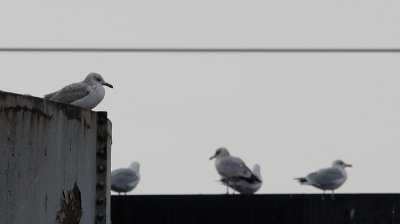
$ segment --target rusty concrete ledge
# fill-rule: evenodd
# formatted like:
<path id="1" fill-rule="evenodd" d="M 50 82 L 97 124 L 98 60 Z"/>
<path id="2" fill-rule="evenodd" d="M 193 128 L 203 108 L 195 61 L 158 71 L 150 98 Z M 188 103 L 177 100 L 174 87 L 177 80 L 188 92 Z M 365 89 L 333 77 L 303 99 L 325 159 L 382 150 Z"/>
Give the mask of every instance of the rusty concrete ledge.
<path id="1" fill-rule="evenodd" d="M 107 119 L 107 112 L 96 112 L 71 105 L 49 101 L 36 97 L 0 91 L 0 177 L 0 224 L 36 223 L 46 224 L 61 223 L 97 223 L 108 224 L 110 203 L 109 186 L 111 138 L 111 122 Z M 99 165 L 103 168 L 101 172 L 97 172 Z"/>
<path id="2" fill-rule="evenodd" d="M 56 107 L 63 112 L 65 116 L 66 116 L 70 119 L 74 119 L 81 120 L 82 116 L 81 115 L 82 110 L 83 111 L 96 113 L 90 110 L 78 107 L 73 105 L 61 103 L 43 99 L 43 98 L 28 95 L 24 95 L 15 93 L 0 91 L 0 102 L 3 102 L 3 106 L 0 109 L 9 110 L 24 111 L 28 111 L 40 114 L 48 118 L 52 118 L 53 114 L 47 112 L 48 104 Z"/>

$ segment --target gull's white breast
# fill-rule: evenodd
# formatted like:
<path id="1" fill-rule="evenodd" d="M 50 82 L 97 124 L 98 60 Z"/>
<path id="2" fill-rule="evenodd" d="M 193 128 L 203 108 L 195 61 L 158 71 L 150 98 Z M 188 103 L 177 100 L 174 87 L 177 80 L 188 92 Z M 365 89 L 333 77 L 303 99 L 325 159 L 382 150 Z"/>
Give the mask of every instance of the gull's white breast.
<path id="1" fill-rule="evenodd" d="M 73 102 L 70 104 L 85 108 L 90 109 L 94 108 L 95 107 L 101 102 L 105 95 L 105 91 L 104 87 L 100 84 L 94 84 L 87 87 L 89 94 L 84 97 Z"/>

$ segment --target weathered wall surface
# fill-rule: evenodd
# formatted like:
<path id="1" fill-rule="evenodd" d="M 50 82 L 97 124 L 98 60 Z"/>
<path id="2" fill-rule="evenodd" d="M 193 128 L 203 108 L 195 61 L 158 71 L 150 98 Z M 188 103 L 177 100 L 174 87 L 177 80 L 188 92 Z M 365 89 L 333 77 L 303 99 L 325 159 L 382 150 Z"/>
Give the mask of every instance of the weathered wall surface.
<path id="1" fill-rule="evenodd" d="M 111 207 L 111 218 L 113 224 L 125 224 L 129 223 L 142 224 L 221 224 L 227 223 L 232 224 L 400 224 L 400 194 L 345 194 L 335 195 L 334 201 L 328 193 L 323 199 L 319 194 L 303 195 L 260 195 L 255 195 L 144 195 L 112 196 Z"/>
<path id="2" fill-rule="evenodd" d="M 110 171 L 111 124 L 105 112 L 96 112 L 54 102 L 47 102 L 40 98 L 8 93 L 0 92 L 0 224 L 17 224 L 36 223 L 40 224 L 55 223 L 106 223 L 107 215 L 107 206 L 109 202 L 109 185 L 107 181 Z"/>

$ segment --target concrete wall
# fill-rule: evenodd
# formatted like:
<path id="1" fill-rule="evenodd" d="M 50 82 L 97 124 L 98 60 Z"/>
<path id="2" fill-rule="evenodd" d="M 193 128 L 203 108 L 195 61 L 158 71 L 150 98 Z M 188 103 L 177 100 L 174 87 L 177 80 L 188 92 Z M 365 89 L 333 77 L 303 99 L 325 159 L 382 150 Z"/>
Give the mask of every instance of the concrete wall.
<path id="1" fill-rule="evenodd" d="M 0 91 L 0 224 L 18 224 L 35 223 L 39 224 L 56 223 L 108 223 L 110 200 L 109 188 L 111 133 L 111 124 L 105 112 L 95 112 L 55 102 L 47 102 L 40 98 L 9 93 Z"/>
<path id="2" fill-rule="evenodd" d="M 129 223 L 142 224 L 220 224 L 228 223 L 233 224 L 400 224 L 400 194 L 345 194 L 335 195 L 334 201 L 328 193 L 323 200 L 320 194 L 301 195 L 303 194 L 287 195 L 239 195 L 144 195 L 112 196 L 111 207 L 111 218 L 113 224 L 125 224 Z"/>

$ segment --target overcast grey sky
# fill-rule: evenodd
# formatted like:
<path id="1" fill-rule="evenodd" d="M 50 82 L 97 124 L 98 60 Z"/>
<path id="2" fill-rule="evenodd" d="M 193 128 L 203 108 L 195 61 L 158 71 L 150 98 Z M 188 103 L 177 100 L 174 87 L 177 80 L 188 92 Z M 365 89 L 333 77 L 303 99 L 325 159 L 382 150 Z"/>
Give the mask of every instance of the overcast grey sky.
<path id="1" fill-rule="evenodd" d="M 106 89 L 106 97 L 95 110 L 106 110 L 113 125 L 112 169 L 124 167 L 134 160 L 140 161 L 142 180 L 133 194 L 175 194 L 224 193 L 226 189 L 215 182 L 218 178 L 213 161 L 208 160 L 218 147 L 225 146 L 235 156 L 242 157 L 250 167 L 255 163 L 260 163 L 264 184 L 258 193 L 281 193 L 320 192 L 314 188 L 298 185 L 293 178 L 330 165 L 332 161 L 339 158 L 355 166 L 349 172 L 349 180 L 337 192 L 398 192 L 400 188 L 399 174 L 400 122 L 400 54 L 304 54 L 142 53 L 14 53 L 0 52 L 1 90 L 38 96 L 57 90 L 67 84 L 80 81 L 91 71 L 99 72 L 115 89 Z M 278 48 L 285 47 L 400 47 L 399 13 L 400 1 L 337 1 L 333 2 L 311 1 L 203 1 L 199 2 L 181 1 L 127 1 L 123 2 L 95 1 L 59 3 L 51 1 L 15 3 L 2 3 L 0 9 L 0 47 L 248 47 Z"/>

